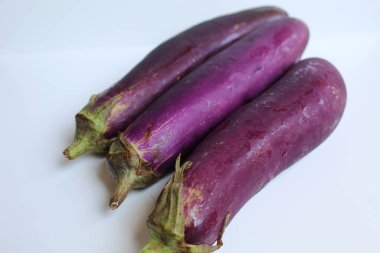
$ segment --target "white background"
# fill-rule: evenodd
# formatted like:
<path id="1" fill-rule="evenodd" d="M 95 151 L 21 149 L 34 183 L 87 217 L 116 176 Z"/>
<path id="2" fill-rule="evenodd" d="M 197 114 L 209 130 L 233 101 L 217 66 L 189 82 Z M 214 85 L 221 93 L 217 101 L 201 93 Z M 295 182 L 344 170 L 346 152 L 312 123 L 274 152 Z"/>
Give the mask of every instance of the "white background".
<path id="1" fill-rule="evenodd" d="M 54 252 L 71 253 L 135 253 L 149 238 L 145 222 L 166 179 L 145 190 L 131 193 L 121 207 L 115 211 L 107 210 L 107 203 L 114 187 L 105 170 L 105 162 L 102 157 L 87 155 L 73 161 L 66 161 L 62 154 L 63 149 L 71 142 L 74 132 L 74 115 L 87 101 L 90 95 L 101 91 L 119 79 L 151 49 L 165 39 L 198 22 L 220 15 L 259 5 L 278 5 L 308 24 L 311 32 L 310 42 L 304 56 L 319 56 L 330 60 L 342 73 L 346 81 L 348 92 L 348 102 L 342 122 L 329 139 L 313 152 L 274 180 L 246 204 L 227 229 L 224 238 L 225 245 L 219 252 L 223 253 L 258 252 L 263 253 L 284 252 L 335 252 L 380 252 L 380 169 L 379 161 L 380 125 L 379 75 L 380 71 L 380 4 L 379 0 L 345 1 L 320 0 L 316 1 L 226 1 L 188 1 L 64 0 L 0 0 L 0 113 L 1 117 L 0 134 L 0 253 L 50 253 Z"/>

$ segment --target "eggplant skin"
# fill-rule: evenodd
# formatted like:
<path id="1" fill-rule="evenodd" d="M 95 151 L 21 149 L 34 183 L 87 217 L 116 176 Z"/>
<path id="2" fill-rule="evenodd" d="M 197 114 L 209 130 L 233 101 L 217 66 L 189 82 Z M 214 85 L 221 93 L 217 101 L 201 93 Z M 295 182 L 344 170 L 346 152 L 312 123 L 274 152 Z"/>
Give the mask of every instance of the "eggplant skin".
<path id="1" fill-rule="evenodd" d="M 175 158 L 181 153 L 187 153 L 206 136 L 209 131 L 235 110 L 257 96 L 272 84 L 296 62 L 302 54 L 307 44 L 309 36 L 308 28 L 302 21 L 287 17 L 282 17 L 262 25 L 208 60 L 195 69 L 162 95 L 137 118 L 117 139 L 111 146 L 107 157 L 109 172 L 116 180 L 116 189 L 110 204 L 111 208 L 116 208 L 124 199 L 128 191 L 132 189 L 146 187 L 172 171 Z"/>
<path id="2" fill-rule="evenodd" d="M 265 24 L 248 34 L 240 40 L 205 62 L 170 89 L 154 103 L 120 135 L 132 145 L 145 161 L 151 163 L 152 171 L 157 175 L 164 175 L 171 171 L 173 163 L 178 154 L 192 147 L 214 126 L 244 103 L 254 98 L 262 92 L 297 60 L 303 52 L 308 40 L 308 29 L 304 23 L 296 19 L 284 17 Z"/>
<path id="3" fill-rule="evenodd" d="M 187 160 L 192 162 L 192 167 L 184 172 L 183 192 L 185 224 L 185 242 L 193 244 L 206 244 L 211 245 L 217 238 L 227 212 L 233 217 L 245 203 L 279 173 L 290 166 L 321 144 L 334 130 L 342 117 L 346 102 L 346 90 L 344 82 L 338 70 L 331 64 L 325 60 L 316 58 L 311 58 L 298 63 L 293 67 L 275 84 L 263 94 L 231 115 L 212 132 L 194 151 Z"/>
<path id="4" fill-rule="evenodd" d="M 251 9 L 215 18 L 192 27 L 164 42 L 152 51 L 126 75 L 113 86 L 99 94 L 92 96 L 89 102 L 76 116 L 76 132 L 73 144 L 64 151 L 64 155 L 69 159 L 73 159 L 88 151 L 103 153 L 108 150 L 112 138 L 122 131 L 151 104 L 154 100 L 184 76 L 211 56 L 215 54 L 260 25 L 274 19 L 287 16 L 287 12 L 275 7 L 263 7 Z"/>
<path id="5" fill-rule="evenodd" d="M 281 17 L 286 16 L 286 12 L 276 7 L 263 7 L 246 10 L 236 13 L 223 16 L 207 21 L 195 26 L 164 42 L 149 54 L 127 75 L 117 84 L 110 89 L 102 93 L 97 99 L 96 104 L 100 104 L 111 97 L 115 97 L 127 88 L 126 97 L 119 102 L 123 104 L 134 102 L 130 109 L 114 115 L 107 120 L 108 129 L 105 135 L 108 139 L 114 137 L 136 118 L 143 110 L 150 103 L 165 90 L 178 80 L 189 71 L 201 63 L 208 57 L 263 23 Z"/>

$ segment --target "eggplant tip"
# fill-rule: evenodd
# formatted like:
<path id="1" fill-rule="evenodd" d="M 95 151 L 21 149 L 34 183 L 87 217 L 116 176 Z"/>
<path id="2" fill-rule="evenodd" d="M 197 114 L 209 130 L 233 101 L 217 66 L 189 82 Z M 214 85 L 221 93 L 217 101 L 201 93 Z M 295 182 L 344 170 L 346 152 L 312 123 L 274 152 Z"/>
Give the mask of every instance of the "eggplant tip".
<path id="1" fill-rule="evenodd" d="M 69 151 L 67 147 L 63 152 L 63 155 L 68 159 L 72 159 L 69 154 Z"/>
<path id="2" fill-rule="evenodd" d="M 109 208 L 112 210 L 114 210 L 118 208 L 119 206 L 119 202 L 117 201 L 112 201 L 112 199 L 109 205 Z"/>
<path id="3" fill-rule="evenodd" d="M 72 160 L 79 156 L 82 152 L 80 154 L 76 154 L 75 150 L 73 150 L 73 145 L 72 145 L 68 147 L 63 151 L 63 154 L 67 159 Z"/>
<path id="4" fill-rule="evenodd" d="M 114 210 L 118 208 L 123 202 L 128 194 L 128 191 L 124 191 L 126 192 L 120 193 L 115 192 L 111 199 L 109 203 L 109 208 L 112 210 Z"/>
<path id="5" fill-rule="evenodd" d="M 81 139 L 75 139 L 75 141 L 69 146 L 65 149 L 63 153 L 65 157 L 71 160 L 76 158 L 89 151 L 94 150 L 93 147 L 92 149 L 93 144 L 90 140 L 83 138 Z"/>

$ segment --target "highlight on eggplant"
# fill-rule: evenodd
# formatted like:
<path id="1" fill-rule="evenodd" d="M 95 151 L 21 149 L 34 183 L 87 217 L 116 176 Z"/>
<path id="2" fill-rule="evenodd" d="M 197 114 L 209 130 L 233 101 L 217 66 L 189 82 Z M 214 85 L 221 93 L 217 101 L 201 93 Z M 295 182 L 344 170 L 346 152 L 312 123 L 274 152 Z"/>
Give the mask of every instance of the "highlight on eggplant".
<path id="1" fill-rule="evenodd" d="M 265 23 L 206 61 L 187 75 L 152 104 L 114 141 L 109 150 L 107 157 L 109 171 L 116 183 L 116 188 L 110 202 L 110 208 L 117 208 L 123 201 L 130 190 L 149 186 L 160 178 L 173 170 L 173 164 L 179 153 L 187 153 L 215 126 L 222 120 L 239 107 L 257 96 L 272 84 L 295 62 L 300 58 L 306 46 L 309 34 L 307 26 L 301 21 L 292 18 L 283 17 Z"/>
<path id="2" fill-rule="evenodd" d="M 64 150 L 64 155 L 69 159 L 73 159 L 88 151 L 103 153 L 107 151 L 114 137 L 123 130 L 135 119 L 156 99 L 190 71 L 210 57 L 246 34 L 253 29 L 270 20 L 276 19 L 287 15 L 285 11 L 275 7 L 263 7 L 251 9 L 215 18 L 192 27 L 163 43 L 152 51 L 126 75 L 113 86 L 99 94 L 92 96 L 88 103 L 76 116 L 76 130 L 73 143 Z"/>
<path id="3" fill-rule="evenodd" d="M 313 150 L 326 140 L 335 129 L 342 118 L 346 103 L 346 89 L 342 76 L 332 64 L 323 59 L 313 58 L 301 61 L 294 66 L 277 82 L 261 95 L 232 114 L 217 127 L 212 132 L 194 151 L 183 165 L 177 160 L 176 171 L 164 188 L 160 195 L 155 207 L 148 220 L 150 239 L 147 245 L 139 252 L 144 253 L 164 252 L 169 253 L 211 252 L 217 249 L 218 245 L 212 246 L 215 241 L 220 238 L 220 232 L 245 204 L 251 198 L 276 176 Z M 226 215 L 230 216 L 226 223 Z"/>

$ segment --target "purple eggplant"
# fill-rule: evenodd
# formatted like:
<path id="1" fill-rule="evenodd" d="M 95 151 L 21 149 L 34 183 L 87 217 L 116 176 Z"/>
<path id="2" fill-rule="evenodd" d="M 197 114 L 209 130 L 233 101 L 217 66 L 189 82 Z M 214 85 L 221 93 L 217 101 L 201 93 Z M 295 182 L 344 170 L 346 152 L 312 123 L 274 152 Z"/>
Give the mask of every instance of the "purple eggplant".
<path id="1" fill-rule="evenodd" d="M 154 210 L 148 220 L 151 238 L 148 244 L 140 253 L 169 252 L 211 252 L 221 246 L 221 233 L 228 222 L 250 198 L 263 188 L 270 180 L 321 144 L 334 131 L 342 116 L 346 102 L 346 91 L 344 81 L 335 67 L 325 60 L 314 58 L 299 62 L 277 83 L 256 99 L 239 109 L 219 125 L 194 151 L 182 167 L 177 160 L 176 171 L 162 192 Z M 218 239 L 218 245 L 211 246 Z"/>
<path id="2" fill-rule="evenodd" d="M 111 146 L 108 155 L 109 170 L 116 182 L 116 190 L 109 205 L 112 209 L 117 208 L 125 198 L 129 190 L 148 186 L 164 175 L 172 171 L 172 164 L 179 153 L 187 152 L 196 144 L 217 124 L 240 106 L 258 95 L 285 72 L 301 55 L 308 41 L 308 30 L 305 24 L 298 20 L 287 17 L 283 17 L 262 25 L 205 62 L 186 76 L 157 100 L 119 136 Z"/>
<path id="3" fill-rule="evenodd" d="M 68 159 L 73 159 L 88 151 L 103 152 L 108 150 L 112 138 L 122 131 L 138 116 L 143 112 L 146 107 L 177 81 L 207 58 L 221 50 L 253 29 L 268 21 L 288 15 L 282 10 L 274 7 L 264 7 L 244 11 L 216 18 L 193 27 L 168 40 L 156 48 L 125 76 L 112 87 L 97 95 L 92 96 L 89 102 L 76 116 L 76 131 L 73 143 L 63 152 Z"/>

